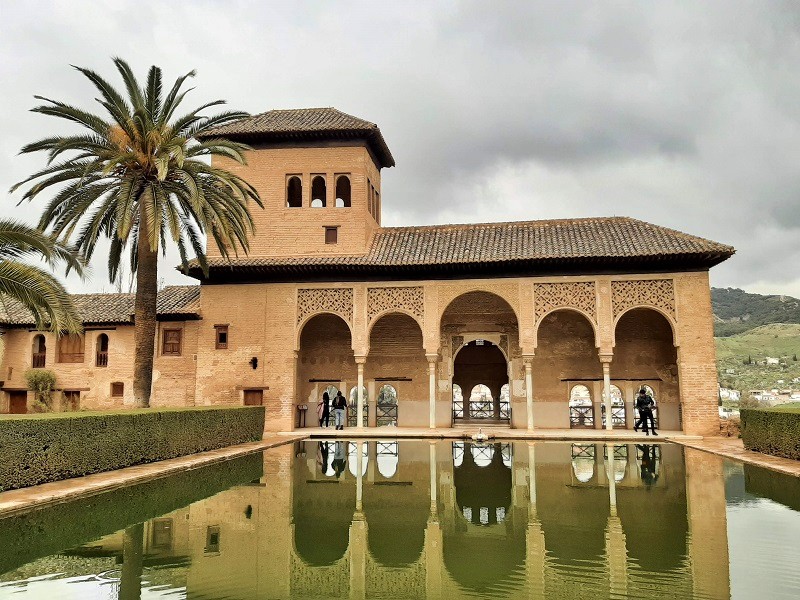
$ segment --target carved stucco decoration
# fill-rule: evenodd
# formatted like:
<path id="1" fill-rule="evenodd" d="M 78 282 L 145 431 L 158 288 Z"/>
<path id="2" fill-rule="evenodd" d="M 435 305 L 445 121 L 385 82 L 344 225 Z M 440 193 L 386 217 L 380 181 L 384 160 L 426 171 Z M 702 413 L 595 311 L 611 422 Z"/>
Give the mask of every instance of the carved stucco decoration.
<path id="1" fill-rule="evenodd" d="M 471 292 L 484 292 L 497 295 L 509 304 L 515 313 L 518 313 L 519 297 L 519 288 L 518 284 L 501 283 L 493 282 L 490 287 L 470 289 L 466 288 L 462 285 L 456 286 L 442 286 L 439 290 L 439 315 L 441 316 L 450 304 L 458 297 Z"/>
<path id="2" fill-rule="evenodd" d="M 672 279 L 658 279 L 654 280 L 639 280 L 611 281 L 613 314 L 615 319 L 628 309 L 639 306 L 649 306 L 654 307 L 675 318 L 675 306 L 674 285 Z"/>
<path id="3" fill-rule="evenodd" d="M 371 322 L 379 314 L 386 311 L 397 310 L 404 311 L 414 316 L 420 323 L 424 319 L 424 290 L 420 285 L 413 287 L 393 287 L 369 288 L 367 298 L 368 322 Z"/>
<path id="4" fill-rule="evenodd" d="M 597 322 L 596 293 L 595 282 L 538 283 L 534 285 L 534 310 L 535 322 L 539 322 L 541 318 L 554 309 L 563 308 L 573 308 L 578 309 L 590 317 L 592 321 Z"/>
<path id="5" fill-rule="evenodd" d="M 298 289 L 297 304 L 297 322 L 301 323 L 310 315 L 325 312 L 333 313 L 339 315 L 351 326 L 353 321 L 353 288 L 314 288 L 312 289 Z"/>

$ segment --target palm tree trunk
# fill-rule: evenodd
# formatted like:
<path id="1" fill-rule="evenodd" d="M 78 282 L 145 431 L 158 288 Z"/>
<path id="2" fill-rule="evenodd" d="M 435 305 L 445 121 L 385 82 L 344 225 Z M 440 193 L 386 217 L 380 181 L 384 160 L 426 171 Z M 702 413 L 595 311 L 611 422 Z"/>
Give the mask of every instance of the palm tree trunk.
<path id="1" fill-rule="evenodd" d="M 157 267 L 158 251 L 151 249 L 144 231 L 140 230 L 137 252 L 138 256 L 137 279 L 137 286 L 135 298 L 135 353 L 133 389 L 135 406 L 149 408 L 151 392 L 156 330 L 157 284 Z"/>

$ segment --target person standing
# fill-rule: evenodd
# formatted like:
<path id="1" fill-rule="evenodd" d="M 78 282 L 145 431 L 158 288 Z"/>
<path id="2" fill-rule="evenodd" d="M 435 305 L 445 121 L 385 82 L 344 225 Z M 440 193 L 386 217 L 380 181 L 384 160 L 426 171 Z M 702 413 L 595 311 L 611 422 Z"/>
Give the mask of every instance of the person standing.
<path id="1" fill-rule="evenodd" d="M 335 424 L 335 430 L 344 430 L 345 412 L 347 408 L 347 402 L 340 390 L 333 402 L 333 408 Z"/>
<path id="2" fill-rule="evenodd" d="M 329 427 L 330 409 L 330 399 L 329 394 L 327 391 L 323 393 L 322 398 L 318 404 L 318 411 L 319 423 L 320 427 Z"/>
<path id="3" fill-rule="evenodd" d="M 634 425 L 634 430 L 638 431 L 639 425 L 643 426 L 645 434 L 650 436 L 650 430 L 654 436 L 658 435 L 655 430 L 654 419 L 652 409 L 655 404 L 653 398 L 649 395 L 643 386 L 639 391 L 636 401 L 636 407 L 639 413 L 639 418 Z M 648 430 L 648 419 L 650 424 Z"/>
<path id="4" fill-rule="evenodd" d="M 346 467 L 345 442 L 340 441 L 336 441 L 334 448 L 334 458 L 332 462 L 332 468 L 337 479 L 340 478 Z M 334 401 L 334 405 L 338 399 L 338 395 Z M 334 416 L 336 416 L 336 412 L 334 412 Z"/>

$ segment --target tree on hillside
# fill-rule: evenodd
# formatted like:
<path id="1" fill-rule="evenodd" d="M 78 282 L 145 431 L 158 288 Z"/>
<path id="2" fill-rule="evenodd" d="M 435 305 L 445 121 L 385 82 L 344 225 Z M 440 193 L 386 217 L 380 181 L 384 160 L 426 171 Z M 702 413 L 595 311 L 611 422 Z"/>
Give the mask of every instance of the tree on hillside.
<path id="1" fill-rule="evenodd" d="M 208 139 L 199 143 L 197 136 L 213 128 L 248 116 L 244 112 L 228 111 L 206 118 L 200 112 L 225 103 L 221 100 L 206 103 L 182 115 L 176 112 L 189 90 L 183 88 L 187 79 L 194 76 L 194 71 L 179 77 L 165 96 L 162 91 L 162 70 L 152 66 L 142 88 L 127 63 L 116 57 L 113 61 L 124 83 L 124 95 L 93 70 L 75 67 L 98 88 L 103 114 L 94 114 L 59 101 L 37 96 L 44 104 L 31 110 L 81 125 L 81 134 L 49 137 L 23 147 L 22 153 L 47 151 L 47 166 L 13 187 L 31 184 L 22 198 L 30 201 L 46 190 L 54 190 L 38 224 L 64 241 L 75 236 L 75 246 L 88 261 L 101 238 L 109 238 L 111 243 L 107 264 L 112 283 L 126 253 L 136 277 L 135 320 L 134 399 L 137 405 L 149 407 L 156 326 L 157 260 L 167 243 L 176 243 L 185 267 L 193 251 L 203 271 L 207 271 L 202 234 L 210 236 L 224 257 L 248 248 L 248 236 L 254 229 L 248 206 L 250 200 L 263 207 L 256 189 L 230 171 L 209 165 L 208 157 L 222 156 L 244 165 L 247 146 L 226 139 Z"/>
<path id="2" fill-rule="evenodd" d="M 44 233 L 38 229 L 7 219 L 0 219 L 0 309 L 7 314 L 11 308 L 9 301 L 16 301 L 31 313 L 38 329 L 49 329 L 58 333 L 78 333 L 81 329 L 81 322 L 71 298 L 61 283 L 49 272 L 39 266 L 29 263 L 28 259 L 43 259 L 50 268 L 64 262 L 67 273 L 72 269 L 82 275 L 83 264 L 68 246 L 55 240 L 53 236 Z"/>

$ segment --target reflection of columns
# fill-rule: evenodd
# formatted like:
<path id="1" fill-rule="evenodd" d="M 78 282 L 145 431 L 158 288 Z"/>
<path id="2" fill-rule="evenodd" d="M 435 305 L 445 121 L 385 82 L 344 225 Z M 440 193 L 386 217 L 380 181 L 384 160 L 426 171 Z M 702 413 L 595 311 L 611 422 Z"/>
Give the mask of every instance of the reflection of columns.
<path id="1" fill-rule="evenodd" d="M 529 479 L 529 499 L 530 505 L 529 509 L 532 513 L 536 513 L 536 476 L 535 455 L 534 442 L 528 442 L 528 457 Z"/>
<path id="2" fill-rule="evenodd" d="M 689 533 L 688 552 L 690 559 L 694 597 L 730 598 L 729 564 L 723 463 L 721 458 L 706 452 L 685 447 L 686 490 Z"/>
<path id="3" fill-rule="evenodd" d="M 430 472 L 430 511 L 431 517 L 437 516 L 438 510 L 437 487 L 437 457 L 436 442 L 430 442 L 429 448 Z"/>
<path id="4" fill-rule="evenodd" d="M 533 387 L 532 364 L 532 356 L 523 356 L 523 359 L 525 371 L 526 406 L 527 406 L 527 427 L 529 431 L 534 430 L 533 407 Z"/>
<path id="5" fill-rule="evenodd" d="M 441 600 L 443 596 L 442 584 L 443 576 L 443 535 L 441 524 L 435 519 L 429 518 L 425 532 L 424 548 L 425 572 L 426 598 L 433 600 Z"/>
<path id="6" fill-rule="evenodd" d="M 429 427 L 433 430 L 436 426 L 436 368 L 438 360 L 438 354 L 426 354 L 429 367 Z"/>
<path id="7" fill-rule="evenodd" d="M 365 598 L 366 592 L 366 571 L 367 549 L 367 524 L 363 514 L 359 512 L 357 512 L 350 527 L 349 553 L 350 563 L 350 598 L 354 600 L 359 600 Z"/>
<path id="8" fill-rule="evenodd" d="M 363 448 L 364 442 L 356 442 L 356 478 L 357 482 L 356 495 L 356 512 L 361 513 L 363 509 L 363 504 L 362 500 L 363 494 Z"/>
<path id="9" fill-rule="evenodd" d="M 610 431 L 613 427 L 612 420 L 612 404 L 611 393 L 610 372 L 611 354 L 601 354 L 600 359 L 602 364 L 603 374 L 603 388 L 604 402 L 606 417 L 606 421 L 605 428 Z"/>
<path id="10" fill-rule="evenodd" d="M 526 571 L 528 587 L 528 597 L 533 598 L 545 598 L 545 559 L 546 553 L 544 532 L 538 519 L 536 503 L 536 470 L 534 442 L 528 442 L 529 499 L 528 522 L 526 533 Z"/>
<path id="11" fill-rule="evenodd" d="M 355 359 L 357 366 L 357 418 L 356 427 L 359 428 L 363 427 L 364 401 L 364 365 L 367 358 L 363 356 L 356 356 Z"/>
<path id="12" fill-rule="evenodd" d="M 621 521 L 617 514 L 617 501 L 616 490 L 614 444 L 606 444 L 606 452 L 608 457 L 606 470 L 609 488 L 610 513 L 606 533 L 606 556 L 608 563 L 611 597 L 625 596 L 627 592 L 627 562 L 626 541 Z"/>
<path id="13" fill-rule="evenodd" d="M 139 600 L 141 596 L 141 581 L 143 566 L 143 549 L 144 523 L 139 523 L 125 528 L 123 536 L 123 559 L 119 593 L 119 600 Z"/>

